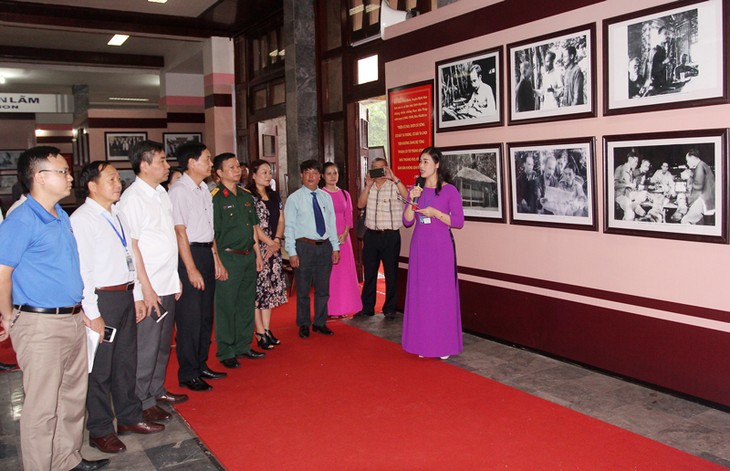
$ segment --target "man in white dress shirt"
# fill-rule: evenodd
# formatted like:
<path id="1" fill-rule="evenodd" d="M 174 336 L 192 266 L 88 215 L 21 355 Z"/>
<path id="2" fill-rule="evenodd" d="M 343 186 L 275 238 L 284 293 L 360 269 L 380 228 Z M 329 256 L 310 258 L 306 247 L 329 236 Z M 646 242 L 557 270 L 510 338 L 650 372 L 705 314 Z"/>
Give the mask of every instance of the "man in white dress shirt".
<path id="1" fill-rule="evenodd" d="M 157 402 L 177 403 L 187 400 L 187 396 L 169 393 L 164 388 L 165 374 L 169 358 L 175 310 L 175 302 L 181 295 L 181 286 L 177 271 L 177 244 L 172 217 L 172 206 L 167 193 L 160 184 L 168 179 L 169 169 L 163 144 L 152 141 L 141 141 L 132 147 L 129 156 L 136 179 L 122 195 L 119 208 L 129 226 L 129 235 L 134 253 L 136 273 L 141 287 L 147 315 L 137 326 L 137 356 L 136 394 L 142 402 L 144 419 L 152 421 L 168 420 L 172 415 L 158 406 Z"/>
<path id="2" fill-rule="evenodd" d="M 81 274 L 84 284 L 82 305 L 88 318 L 97 319 L 108 328 L 116 329 L 114 338 L 102 343 L 97 350 L 89 380 L 89 386 L 86 402 L 88 414 L 89 445 L 107 453 L 117 453 L 125 450 L 126 446 L 118 437 L 114 429 L 114 418 L 116 414 L 118 433 L 155 433 L 164 430 L 164 425 L 144 420 L 141 402 L 135 393 L 137 362 L 137 323 L 146 317 L 141 288 L 136 280 L 129 230 L 115 205 L 121 194 L 121 183 L 118 171 L 108 162 L 96 161 L 85 166 L 81 173 L 81 184 L 89 196 L 70 218 L 78 248 Z"/>
<path id="3" fill-rule="evenodd" d="M 179 166 L 184 171 L 183 175 L 170 189 L 169 195 L 173 206 L 173 219 L 177 237 L 179 257 L 178 270 L 183 288 L 183 293 L 176 305 L 176 351 L 179 365 L 178 378 L 180 385 L 194 391 L 208 391 L 213 389 L 205 380 L 223 378 L 227 374 L 210 370 L 207 364 L 212 332 L 215 279 L 228 279 L 218 256 L 214 240 L 212 196 L 204 180 L 210 176 L 212 166 L 211 153 L 203 143 L 189 142 L 179 146 L 176 151 Z"/>

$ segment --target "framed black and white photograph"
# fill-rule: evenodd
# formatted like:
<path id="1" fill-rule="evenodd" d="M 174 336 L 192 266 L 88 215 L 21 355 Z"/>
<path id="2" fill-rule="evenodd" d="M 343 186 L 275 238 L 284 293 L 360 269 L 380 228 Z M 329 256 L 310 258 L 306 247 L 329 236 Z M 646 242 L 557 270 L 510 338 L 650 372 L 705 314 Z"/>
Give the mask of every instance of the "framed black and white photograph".
<path id="1" fill-rule="evenodd" d="M 436 63 L 437 91 L 437 132 L 502 125 L 501 73 L 502 69 L 502 47 L 496 48 Z"/>
<path id="2" fill-rule="evenodd" d="M 137 143 L 147 139 L 147 132 L 105 132 L 106 152 L 107 160 L 114 161 L 124 161 L 129 159 L 128 154 L 131 147 Z"/>
<path id="3" fill-rule="evenodd" d="M 0 150 L 0 170 L 13 170 L 17 169 L 18 160 L 20 156 L 24 150 Z"/>
<path id="4" fill-rule="evenodd" d="M 595 141 L 593 137 L 537 142 L 513 143 L 508 144 L 508 153 L 511 211 L 511 223 L 516 224 L 537 225 L 590 230 L 596 230 L 595 172 L 594 155 Z"/>
<path id="5" fill-rule="evenodd" d="M 202 133 L 163 133 L 163 141 L 167 159 L 172 160 L 176 159 L 176 148 L 180 145 L 190 141 L 197 142 L 202 142 Z"/>
<path id="6" fill-rule="evenodd" d="M 440 164 L 448 173 L 461 196 L 466 220 L 494 222 L 505 222 L 503 195 L 502 147 L 498 144 L 486 144 L 477 146 L 463 146 L 446 148 L 442 149 L 443 157 Z"/>
<path id="7" fill-rule="evenodd" d="M 7 174 L 3 175 L 0 175 L 0 194 L 11 194 L 13 185 L 18 181 L 17 175 L 13 174 Z"/>
<path id="8" fill-rule="evenodd" d="M 572 119 L 596 116 L 595 79 L 595 23 L 511 44 L 507 46 L 509 58 L 509 79 L 508 83 L 510 100 L 509 117 L 509 124 L 520 124 L 561 119 Z"/>
<path id="9" fill-rule="evenodd" d="M 605 232 L 623 234 L 723 243 L 727 243 L 726 188 L 727 158 L 726 149 L 727 133 L 725 129 L 611 136 L 604 136 L 605 180 L 606 195 L 605 206 Z"/>
<path id="10" fill-rule="evenodd" d="M 649 9 L 605 20 L 603 24 L 604 50 L 604 114 L 615 114 L 727 103 L 728 89 L 725 44 L 726 32 L 725 5 L 728 0 L 688 0 L 670 3 Z"/>
<path id="11" fill-rule="evenodd" d="M 122 169 L 118 170 L 120 178 L 122 185 L 122 191 L 126 190 L 135 180 L 136 176 L 133 170 L 129 169 Z"/>

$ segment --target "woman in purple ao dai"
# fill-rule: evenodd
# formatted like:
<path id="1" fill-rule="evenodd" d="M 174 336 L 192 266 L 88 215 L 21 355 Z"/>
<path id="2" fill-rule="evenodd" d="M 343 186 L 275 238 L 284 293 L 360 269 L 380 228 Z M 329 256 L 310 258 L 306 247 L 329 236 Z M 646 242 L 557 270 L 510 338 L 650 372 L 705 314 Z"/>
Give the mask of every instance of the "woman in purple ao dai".
<path id="1" fill-rule="evenodd" d="M 417 205 L 407 204 L 402 218 L 406 227 L 414 226 L 410 245 L 408 274 L 402 340 L 402 347 L 406 352 L 425 357 L 445 359 L 462 351 L 463 347 L 459 293 L 454 240 L 450 228 L 463 228 L 464 220 L 462 201 L 456 187 L 444 181 L 444 172 L 440 169 L 441 151 L 434 147 L 425 148 L 419 158 L 419 173 L 425 182 L 422 186 L 415 186 L 409 190 L 409 202 L 418 197 Z"/>

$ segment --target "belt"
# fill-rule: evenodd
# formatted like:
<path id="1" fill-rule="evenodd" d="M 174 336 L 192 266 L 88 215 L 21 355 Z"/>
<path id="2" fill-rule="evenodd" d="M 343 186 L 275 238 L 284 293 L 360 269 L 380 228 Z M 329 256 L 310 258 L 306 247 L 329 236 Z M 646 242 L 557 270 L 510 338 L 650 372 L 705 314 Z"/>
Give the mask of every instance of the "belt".
<path id="1" fill-rule="evenodd" d="M 226 252 L 245 256 L 251 254 L 253 250 L 252 249 L 244 250 L 238 250 L 229 248 L 225 248 L 224 251 Z"/>
<path id="2" fill-rule="evenodd" d="M 300 241 L 306 243 L 314 245 L 322 245 L 326 243 L 330 243 L 328 239 L 322 240 L 317 240 L 301 237 L 302 238 L 297 238 L 296 241 Z"/>
<path id="3" fill-rule="evenodd" d="M 192 247 L 203 247 L 210 248 L 213 246 L 213 242 L 191 242 L 188 244 Z"/>
<path id="4" fill-rule="evenodd" d="M 27 305 L 14 305 L 14 308 L 21 312 L 31 313 L 48 314 L 76 314 L 81 312 L 82 308 L 81 304 L 76 304 L 76 305 L 67 307 L 49 308 L 40 308 Z"/>
<path id="5" fill-rule="evenodd" d="M 368 229 L 368 231 L 376 233 L 384 233 L 395 232 L 399 232 L 399 230 L 393 230 L 385 229 L 381 230 L 375 229 Z"/>
<path id="6" fill-rule="evenodd" d="M 135 285 L 134 282 L 129 282 L 131 283 L 127 283 L 118 285 L 102 287 L 98 287 L 97 286 L 96 291 L 113 291 L 117 292 L 122 291 L 129 291 L 133 290 Z"/>

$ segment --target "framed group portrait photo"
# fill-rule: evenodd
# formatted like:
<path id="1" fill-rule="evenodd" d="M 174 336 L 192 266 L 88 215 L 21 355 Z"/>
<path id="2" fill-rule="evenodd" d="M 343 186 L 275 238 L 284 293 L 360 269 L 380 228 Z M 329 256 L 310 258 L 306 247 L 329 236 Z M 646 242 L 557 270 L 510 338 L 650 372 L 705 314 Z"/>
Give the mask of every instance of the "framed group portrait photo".
<path id="1" fill-rule="evenodd" d="M 137 143 L 147 139 L 147 132 L 105 132 L 106 154 L 107 160 L 112 161 L 124 161 L 128 160 L 129 150 Z"/>
<path id="2" fill-rule="evenodd" d="M 508 85 L 510 101 L 509 114 L 509 124 L 520 124 L 563 119 L 572 119 L 596 116 L 595 79 L 596 73 L 595 56 L 595 23 L 507 45 L 509 60 L 509 76 Z"/>
<path id="3" fill-rule="evenodd" d="M 201 143 L 202 141 L 202 133 L 190 132 L 192 133 L 163 133 L 163 141 L 167 160 L 175 160 L 177 147 L 189 141 Z"/>
<path id="4" fill-rule="evenodd" d="M 466 220 L 491 222 L 505 222 L 503 195 L 502 146 L 498 144 L 487 144 L 483 145 L 441 148 L 443 157 L 439 164 L 450 175 L 452 183 L 456 186 L 461 196 Z"/>
<path id="5" fill-rule="evenodd" d="M 727 157 L 727 129 L 712 129 L 695 131 L 604 136 L 605 182 L 606 193 L 604 216 L 606 233 L 612 233 L 722 243 L 727 243 L 727 193 L 726 189 Z"/>
<path id="6" fill-rule="evenodd" d="M 437 128 L 438 132 L 502 125 L 502 99 L 501 95 L 502 57 L 502 47 L 482 51 L 436 63 Z"/>
<path id="7" fill-rule="evenodd" d="M 508 150 L 511 220 L 513 224 L 537 225 L 586 230 L 596 230 L 595 171 L 595 139 L 591 137 L 560 140 L 517 143 L 507 143 Z"/>
<path id="8" fill-rule="evenodd" d="M 604 20 L 603 25 L 604 49 L 604 111 L 606 115 L 726 103 L 728 99 L 727 56 L 725 40 L 727 23 L 726 0 L 684 0 Z"/>

